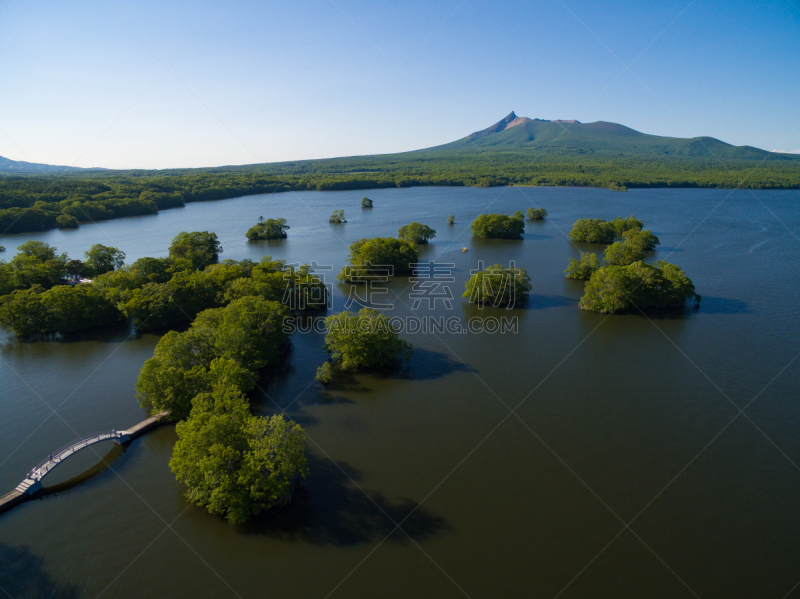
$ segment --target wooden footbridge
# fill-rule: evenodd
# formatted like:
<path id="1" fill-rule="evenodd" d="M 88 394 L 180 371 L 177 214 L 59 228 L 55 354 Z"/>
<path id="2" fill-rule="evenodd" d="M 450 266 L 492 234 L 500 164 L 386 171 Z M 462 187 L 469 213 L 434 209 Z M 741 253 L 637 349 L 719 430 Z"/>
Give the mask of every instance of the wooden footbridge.
<path id="1" fill-rule="evenodd" d="M 42 479 L 59 464 L 79 451 L 97 443 L 110 440 L 120 444 L 124 444 L 158 426 L 170 412 L 161 412 L 141 422 L 127 430 L 119 431 L 114 430 L 97 432 L 82 437 L 58 449 L 30 470 L 25 479 L 10 493 L 0 498 L 0 514 L 25 501 L 42 489 Z"/>

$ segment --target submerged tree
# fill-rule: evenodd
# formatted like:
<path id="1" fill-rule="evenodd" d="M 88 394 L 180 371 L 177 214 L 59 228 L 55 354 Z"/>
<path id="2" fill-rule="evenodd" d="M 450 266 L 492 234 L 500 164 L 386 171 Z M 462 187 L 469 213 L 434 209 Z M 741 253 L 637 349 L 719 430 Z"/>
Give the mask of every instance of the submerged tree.
<path id="1" fill-rule="evenodd" d="M 468 298 L 469 302 L 484 305 L 490 305 L 496 307 L 513 305 L 518 301 L 523 301 L 527 298 L 532 287 L 530 278 L 524 268 L 506 268 L 499 264 L 496 264 L 472 275 L 465 285 L 466 287 L 463 297 Z"/>
<path id="2" fill-rule="evenodd" d="M 597 270 L 591 277 L 585 288 L 585 293 L 579 302 L 582 309 L 604 313 L 615 313 L 637 308 L 643 310 L 681 307 L 688 301 L 700 302 L 700 296 L 696 293 L 693 283 L 678 266 L 660 260 L 655 267 L 640 261 L 626 266 L 604 266 Z"/>
<path id="3" fill-rule="evenodd" d="M 364 208 L 372 208 L 373 206 L 373 201 L 367 197 L 363 197 L 361 203 L 361 207 Z"/>
<path id="4" fill-rule="evenodd" d="M 477 217 L 471 225 L 471 231 L 476 237 L 493 238 L 521 239 L 524 230 L 524 222 L 522 219 L 500 214 L 484 214 Z"/>
<path id="5" fill-rule="evenodd" d="M 344 311 L 326 318 L 327 331 L 324 348 L 331 356 L 332 361 L 340 364 L 343 370 L 354 370 L 362 368 L 389 367 L 395 365 L 398 360 L 409 360 L 413 351 L 411 344 L 401 339 L 392 326 L 387 316 L 373 309 L 363 308 L 356 314 L 349 311 Z"/>
<path id="6" fill-rule="evenodd" d="M 454 215 L 450 215 L 447 220 L 447 223 L 450 225 L 454 225 L 455 223 L 455 217 Z"/>
<path id="7" fill-rule="evenodd" d="M 626 231 L 633 230 L 641 230 L 643 223 L 632 215 L 627 218 L 616 217 L 613 221 L 608 222 L 602 219 L 578 219 L 574 224 L 569 236 L 573 241 L 610 244 L 616 239 L 621 239 Z"/>
<path id="8" fill-rule="evenodd" d="M 580 259 L 570 259 L 567 269 L 565 270 L 566 278 L 581 280 L 589 280 L 594 272 L 600 268 L 600 264 L 596 254 L 589 252 L 581 252 Z"/>
<path id="9" fill-rule="evenodd" d="M 398 232 L 398 238 L 416 244 L 427 244 L 430 240 L 436 236 L 436 231 L 430 227 L 417 222 L 413 222 L 408 225 L 401 227 Z"/>
<path id="10" fill-rule="evenodd" d="M 196 396 L 190 418 L 176 425 L 177 439 L 169 465 L 177 479 L 186 485 L 188 499 L 212 513 L 223 516 L 231 523 L 241 523 L 271 507 L 284 505 L 289 501 L 294 483 L 308 474 L 306 435 L 300 426 L 280 415 L 261 417 L 250 414 L 246 398 L 236 386 L 217 384 L 212 391 Z"/>
<path id="11" fill-rule="evenodd" d="M 527 211 L 527 220 L 544 220 L 547 215 L 547 210 L 543 208 L 536 208 L 530 207 Z"/>
<path id="12" fill-rule="evenodd" d="M 282 218 L 276 219 L 268 219 L 264 220 L 262 216 L 258 223 L 249 229 L 246 234 L 247 239 L 251 241 L 262 240 L 282 239 L 288 237 L 286 232 L 290 227 L 286 224 L 287 220 Z"/>
<path id="13" fill-rule="evenodd" d="M 353 282 L 366 282 L 367 278 L 376 274 L 391 275 L 411 271 L 411 265 L 419 261 L 419 253 L 416 245 L 408 241 L 391 238 L 375 238 L 371 239 L 362 239 L 351 244 L 348 259 L 349 264 L 345 266 L 337 277 L 340 281 Z"/>
<path id="14" fill-rule="evenodd" d="M 330 223 L 337 224 L 346 223 L 344 212 L 344 210 L 340 209 L 338 210 L 334 210 L 329 220 Z"/>

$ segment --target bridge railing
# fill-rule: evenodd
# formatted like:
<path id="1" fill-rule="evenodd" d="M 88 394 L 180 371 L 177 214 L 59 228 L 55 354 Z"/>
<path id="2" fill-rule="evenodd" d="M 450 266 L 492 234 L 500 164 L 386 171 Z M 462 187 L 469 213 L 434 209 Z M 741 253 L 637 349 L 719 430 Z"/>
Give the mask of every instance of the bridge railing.
<path id="1" fill-rule="evenodd" d="M 34 467 L 28 474 L 28 478 L 34 480 L 39 480 L 54 466 L 64 458 L 81 449 L 96 442 L 120 438 L 123 434 L 118 431 L 113 430 L 111 431 L 101 431 L 89 434 L 79 438 L 61 447 Z"/>

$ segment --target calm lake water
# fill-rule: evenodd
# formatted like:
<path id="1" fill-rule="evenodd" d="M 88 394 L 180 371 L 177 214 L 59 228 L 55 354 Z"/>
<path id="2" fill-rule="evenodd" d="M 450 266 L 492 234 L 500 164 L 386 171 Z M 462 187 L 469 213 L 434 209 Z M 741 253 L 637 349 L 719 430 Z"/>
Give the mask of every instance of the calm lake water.
<path id="1" fill-rule="evenodd" d="M 0 586 L 11 597 L 109 596 L 126 597 L 781 597 L 800 592 L 800 398 L 800 318 L 800 193 L 709 190 L 609 190 L 552 188 L 416 188 L 368 191 L 376 207 L 360 209 L 361 192 L 307 192 L 199 203 L 153 216 L 106 222 L 74 230 L 0 238 L 9 251 L 29 238 L 45 241 L 77 258 L 95 242 L 120 247 L 131 261 L 143 256 L 166 256 L 170 239 L 180 231 L 214 230 L 224 246 L 223 258 L 258 259 L 263 255 L 342 268 L 350 242 L 363 237 L 395 236 L 399 227 L 415 219 L 438 230 L 422 257 L 452 264 L 454 308 L 421 306 L 417 315 L 468 318 L 479 314 L 519 318 L 518 334 L 406 334 L 417 350 L 408 369 L 391 375 L 359 374 L 325 390 L 312 381 L 324 357 L 321 334 L 294 334 L 283 367 L 265 375 L 252 408 L 266 414 L 282 408 L 307 429 L 312 473 L 292 505 L 237 528 L 186 502 L 167 465 L 176 437 L 172 426 L 163 427 L 121 450 L 109 443 L 79 453 L 45 480 L 51 488 L 96 466 L 109 451 L 112 466 L 0 516 Z M 52 342 L 22 343 L 5 334 L 0 339 L 0 492 L 10 491 L 36 462 L 82 433 L 130 426 L 145 417 L 133 394 L 138 372 L 159 339 L 120 328 Z M 704 298 L 699 309 L 655 317 L 589 314 L 576 307 L 584 284 L 563 279 L 567 259 L 580 253 L 565 237 L 576 217 L 610 218 L 634 214 L 659 236 L 662 245 L 653 257 L 680 264 Z M 524 266 L 534 282 L 530 301 L 512 310 L 478 310 L 460 298 L 470 271 L 480 261 Z M 543 205 L 551 216 L 543 223 L 527 223 L 524 241 L 472 239 L 468 224 L 481 212 L 509 213 Z M 287 218 L 291 227 L 288 240 L 249 244 L 243 235 L 259 216 Z M 408 279 L 392 281 L 396 316 L 412 314 Z M 350 288 L 335 285 L 334 310 L 343 308 Z M 327 216 L 343 207 L 349 223 L 329 226 Z"/>

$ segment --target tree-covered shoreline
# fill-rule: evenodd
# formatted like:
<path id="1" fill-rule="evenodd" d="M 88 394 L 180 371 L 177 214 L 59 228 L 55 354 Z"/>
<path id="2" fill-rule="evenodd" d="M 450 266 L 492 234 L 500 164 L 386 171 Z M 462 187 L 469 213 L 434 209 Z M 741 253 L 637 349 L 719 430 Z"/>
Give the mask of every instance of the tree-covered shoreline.
<path id="1" fill-rule="evenodd" d="M 619 157 L 586 153 L 558 153 L 545 157 L 540 154 L 522 151 L 493 151 L 491 163 L 480 153 L 465 151 L 450 153 L 420 151 L 404 154 L 330 159 L 202 169 L 180 169 L 156 171 L 91 171 L 57 174 L 0 175 L 0 234 L 30 232 L 130 216 L 141 216 L 199 201 L 228 199 L 248 195 L 283 192 L 360 190 L 422 186 L 496 187 L 510 185 L 592 187 L 613 189 L 658 188 L 800 189 L 800 162 L 777 155 L 769 160 L 734 160 L 723 163 L 712 159 L 677 157 Z"/>

